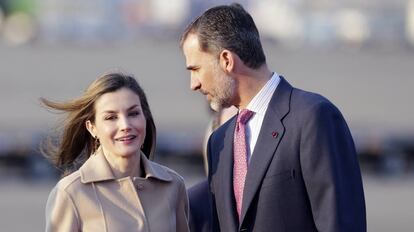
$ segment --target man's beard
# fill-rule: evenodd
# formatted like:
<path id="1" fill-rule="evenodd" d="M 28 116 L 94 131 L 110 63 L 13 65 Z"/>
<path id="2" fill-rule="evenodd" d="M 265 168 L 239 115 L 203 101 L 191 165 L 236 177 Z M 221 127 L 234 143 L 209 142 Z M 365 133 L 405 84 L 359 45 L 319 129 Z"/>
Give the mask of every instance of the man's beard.
<path id="1" fill-rule="evenodd" d="M 232 106 L 232 100 L 234 97 L 236 89 L 236 84 L 234 79 L 228 76 L 223 74 L 224 75 L 215 75 L 215 94 L 210 103 L 210 107 L 215 111 L 219 111 L 222 108 L 226 108 Z"/>

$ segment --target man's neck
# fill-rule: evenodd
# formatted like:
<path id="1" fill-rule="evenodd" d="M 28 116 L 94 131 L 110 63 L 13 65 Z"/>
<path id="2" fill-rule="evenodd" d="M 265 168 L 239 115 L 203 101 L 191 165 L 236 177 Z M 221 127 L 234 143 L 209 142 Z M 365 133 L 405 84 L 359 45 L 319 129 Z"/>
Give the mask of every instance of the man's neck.
<path id="1" fill-rule="evenodd" d="M 238 100 L 239 104 L 235 106 L 240 110 L 245 109 L 250 102 L 254 97 L 272 77 L 272 72 L 268 68 L 266 64 L 257 69 L 253 69 L 247 68 L 238 76 L 238 95 L 239 99 Z"/>

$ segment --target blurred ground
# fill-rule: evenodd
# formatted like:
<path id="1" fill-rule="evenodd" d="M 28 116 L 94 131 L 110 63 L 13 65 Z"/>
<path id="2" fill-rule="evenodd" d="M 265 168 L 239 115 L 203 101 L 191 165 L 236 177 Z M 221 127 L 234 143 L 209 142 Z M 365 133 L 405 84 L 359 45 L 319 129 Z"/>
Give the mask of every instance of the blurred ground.
<path id="1" fill-rule="evenodd" d="M 408 176 L 393 178 L 383 178 L 368 174 L 363 177 L 365 192 L 367 211 L 368 231 L 373 232 L 412 232 L 414 228 L 413 214 L 414 210 L 414 179 L 412 175 Z M 50 190 L 56 182 L 56 180 L 43 181 L 39 182 L 29 182 L 17 177 L 7 178 L 0 178 L 0 219 L 1 231 L 10 232 L 35 231 L 44 231 L 44 208 Z M 203 170 L 201 160 L 193 159 L 190 160 L 181 158 L 165 157 L 158 161 L 178 171 L 185 179 L 187 187 L 189 187 L 204 177 Z"/>
<path id="2" fill-rule="evenodd" d="M 402 178 L 381 178 L 377 176 L 363 176 L 366 203 L 367 211 L 368 231 L 373 232 L 410 232 L 414 231 L 414 222 L 413 217 L 414 207 L 414 203 L 413 199 L 414 195 L 414 176 L 410 175 Z"/>

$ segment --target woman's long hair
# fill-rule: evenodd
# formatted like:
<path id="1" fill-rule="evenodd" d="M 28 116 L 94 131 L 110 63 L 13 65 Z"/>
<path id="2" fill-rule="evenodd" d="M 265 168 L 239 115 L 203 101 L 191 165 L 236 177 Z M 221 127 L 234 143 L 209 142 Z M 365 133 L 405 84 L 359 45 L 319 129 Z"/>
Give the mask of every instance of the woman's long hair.
<path id="1" fill-rule="evenodd" d="M 95 110 L 94 105 L 98 98 L 106 93 L 114 92 L 122 88 L 128 88 L 139 96 L 142 108 L 146 121 L 146 136 L 141 150 L 149 159 L 153 159 L 156 141 L 156 129 L 150 108 L 143 90 L 135 79 L 131 76 L 116 72 L 106 74 L 96 79 L 81 96 L 75 99 L 63 102 L 57 102 L 48 100 L 44 98 L 40 98 L 41 103 L 48 108 L 60 112 L 67 113 L 61 126 L 57 128 L 58 132 L 58 137 L 57 141 L 50 135 L 41 148 L 42 153 L 49 159 L 61 170 L 67 174 L 77 169 L 89 156 L 95 152 L 96 146 L 96 142 L 86 128 L 85 123 L 89 120 L 94 123 L 95 119 Z"/>

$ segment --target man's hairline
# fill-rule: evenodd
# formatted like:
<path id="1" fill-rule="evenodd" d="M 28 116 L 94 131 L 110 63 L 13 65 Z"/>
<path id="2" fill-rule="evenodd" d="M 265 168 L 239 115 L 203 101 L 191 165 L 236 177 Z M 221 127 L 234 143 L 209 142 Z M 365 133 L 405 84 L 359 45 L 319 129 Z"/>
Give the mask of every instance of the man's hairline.
<path id="1" fill-rule="evenodd" d="M 200 42 L 200 38 L 199 34 L 195 31 L 193 30 L 189 30 L 186 34 L 185 32 L 181 38 L 180 46 L 182 50 L 184 46 L 184 44 L 188 39 L 190 35 L 195 35 L 198 41 L 198 47 L 199 51 L 206 53 L 208 53 L 214 56 L 219 56 L 220 53 L 224 50 L 226 50 L 226 48 L 221 48 L 220 51 L 214 51 L 207 49 L 203 49 Z"/>

